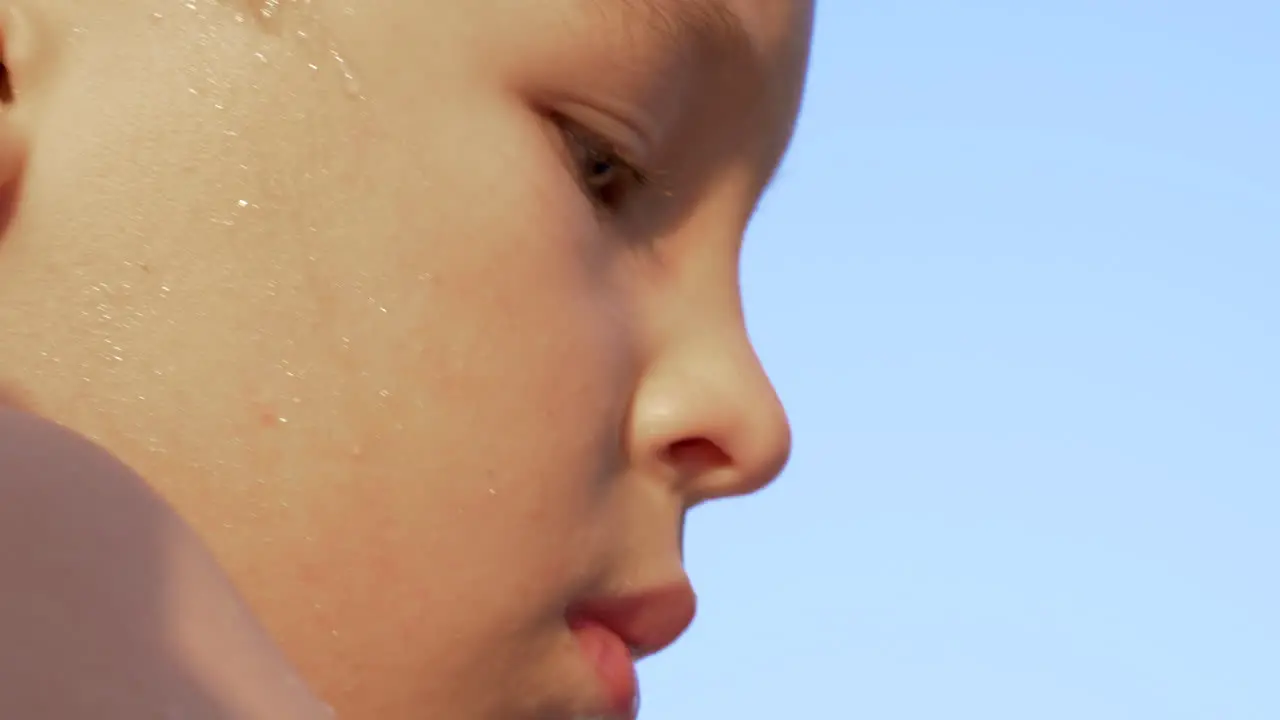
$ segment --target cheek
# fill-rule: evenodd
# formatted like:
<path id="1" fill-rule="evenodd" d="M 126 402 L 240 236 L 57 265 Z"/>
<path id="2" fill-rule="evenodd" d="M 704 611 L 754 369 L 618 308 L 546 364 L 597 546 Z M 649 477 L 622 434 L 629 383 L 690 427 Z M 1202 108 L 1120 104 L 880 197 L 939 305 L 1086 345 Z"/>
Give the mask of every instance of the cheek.
<path id="1" fill-rule="evenodd" d="M 52 415 L 98 439 L 153 482 L 208 541 L 265 621 L 312 675 L 340 684 L 347 664 L 380 657 L 389 682 L 428 664 L 467 671 L 508 645 L 513 629 L 556 614 L 590 563 L 583 538 L 597 530 L 618 465 L 623 420 L 638 372 L 633 303 L 623 276 L 628 251 L 606 240 L 538 123 L 523 109 L 473 86 L 441 90 L 430 106 L 351 104 L 343 94 L 299 93 L 304 78 L 246 76 L 242 90 L 210 97 L 186 61 L 162 64 L 141 50 L 113 55 L 122 79 L 149 78 L 140 88 L 90 72 L 48 105 L 21 234 L 45 245 L 47 262 L 0 289 L 2 327 L 31 327 L 33 347 L 59 348 L 59 352 L 3 361 L 42 383 L 39 394 Z M 35 328 L 22 313 L 55 306 L 61 329 Z"/>
<path id="2" fill-rule="evenodd" d="M 343 386 L 343 425 L 352 428 L 352 445 L 335 447 L 337 466 L 361 485 L 348 488 L 339 477 L 332 496 L 359 495 L 362 509 L 347 512 L 336 506 L 328 522 L 357 524 L 382 534 L 392 527 L 414 542 L 384 544 L 378 571 L 426 576 L 439 555 L 412 551 L 426 540 L 467 538 L 474 552 L 493 561 L 469 564 L 468 575 L 500 574 L 505 584 L 523 578 L 554 578 L 565 573 L 564 554 L 600 502 L 602 483 L 618 462 L 618 439 L 637 370 L 629 301 L 619 275 L 622 249 L 607 245 L 550 152 L 536 124 L 518 112 L 461 96 L 451 104 L 459 116 L 437 113 L 420 119 L 417 164 L 388 156 L 382 164 L 389 177 L 424 176 L 417 199 L 403 198 L 399 227 L 387 235 L 389 261 L 369 274 L 379 279 L 378 308 L 345 303 L 338 321 L 351 341 L 346 364 L 330 380 Z M 462 153 L 484 136 L 488 150 Z M 350 271 L 331 267 L 333 283 Z"/>
<path id="3" fill-rule="evenodd" d="M 618 465 L 623 422 L 638 370 L 630 297 L 621 278 L 625 250 L 605 244 L 581 200 L 556 187 L 572 189 L 535 126 L 522 115 L 457 99 L 469 124 L 439 114 L 422 119 L 412 164 L 391 153 L 379 161 L 387 180 L 422 176 L 419 192 L 397 198 L 397 227 L 366 241 L 374 246 L 364 260 L 341 265 L 320 260 L 326 286 L 352 282 L 353 265 L 376 302 L 341 302 L 332 321 L 349 341 L 342 355 L 314 368 L 307 384 L 325 410 L 287 425 L 295 443 L 281 476 L 309 479 L 276 487 L 307 527 L 286 552 L 297 573 L 268 580 L 279 597 L 325 598 L 314 614 L 281 604 L 274 618 L 295 628 L 299 643 L 314 643 L 316 625 L 358 635 L 409 669 L 436 662 L 476 677 L 493 676 L 475 668 L 518 647 L 542 647 L 538 642 L 513 642 L 512 633 L 546 633 L 593 563 L 583 540 L 598 530 Z M 496 141 L 493 152 L 458 152 L 475 144 L 439 140 L 471 131 Z"/>
<path id="4" fill-rule="evenodd" d="M 90 33 L 65 60 L 65 74 L 35 109 L 39 116 L 15 245 L 32 247 L 0 301 L 1 326 L 32 326 L 32 346 L 51 350 L 8 365 L 38 385 L 41 408 L 104 443 L 127 461 L 185 495 L 200 495 L 202 484 L 188 478 L 223 474 L 241 479 L 229 487 L 260 480 L 250 436 L 269 408 L 284 417 L 292 410 L 272 405 L 279 396 L 302 399 L 291 391 L 307 368 L 336 345 L 329 332 L 338 293 L 316 284 L 309 260 L 340 236 L 357 237 L 342 221 L 327 222 L 342 180 L 363 170 L 359 156 L 334 151 L 364 127 L 349 103 L 321 102 L 328 94 L 306 73 L 263 72 L 256 51 L 275 62 L 270 48 L 248 41 L 216 53 L 173 24 L 175 36 L 135 45 L 102 47 L 107 33 Z M 204 509 L 201 502 L 179 503 L 213 528 L 230 523 L 225 500 Z M 220 482 L 217 495 L 231 495 Z"/>

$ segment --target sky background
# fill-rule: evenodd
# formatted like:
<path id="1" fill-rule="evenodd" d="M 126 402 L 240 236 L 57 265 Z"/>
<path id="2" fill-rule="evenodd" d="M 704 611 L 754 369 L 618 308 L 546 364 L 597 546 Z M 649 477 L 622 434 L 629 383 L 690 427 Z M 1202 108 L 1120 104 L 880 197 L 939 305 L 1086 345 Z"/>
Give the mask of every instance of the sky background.
<path id="1" fill-rule="evenodd" d="M 1058 720 L 1275 720 L 1280 717 L 1280 2 L 1025 0 L 998 2 L 824 0 L 820 6 L 810 91 L 793 151 L 750 234 L 743 277 L 751 331 L 793 417 L 794 460 L 779 482 L 756 497 L 699 508 L 690 518 L 687 559 L 703 600 L 695 629 L 671 651 L 643 664 L 645 717 L 660 720 Z"/>

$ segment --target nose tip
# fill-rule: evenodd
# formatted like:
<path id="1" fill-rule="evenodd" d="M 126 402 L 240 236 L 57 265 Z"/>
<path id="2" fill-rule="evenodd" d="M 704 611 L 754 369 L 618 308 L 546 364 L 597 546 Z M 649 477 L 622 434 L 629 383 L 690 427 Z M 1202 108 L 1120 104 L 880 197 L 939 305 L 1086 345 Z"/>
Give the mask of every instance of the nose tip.
<path id="1" fill-rule="evenodd" d="M 641 453 L 667 466 L 672 474 L 680 479 L 690 505 L 712 499 L 750 494 L 769 484 L 781 471 L 790 457 L 792 439 L 790 425 L 779 398 L 749 344 L 744 342 L 731 344 L 731 352 L 694 349 L 691 353 L 705 352 L 702 356 L 676 358 L 671 364 L 657 369 L 644 383 L 636 402 L 633 431 Z"/>
<path id="2" fill-rule="evenodd" d="M 763 488 L 780 474 L 789 460 L 792 449 L 792 434 L 789 419 L 771 384 L 765 379 L 765 388 L 744 422 L 746 426 L 732 440 L 733 446 L 730 451 L 736 458 L 740 469 L 736 486 L 726 488 L 726 494 L 739 495 L 749 494 Z"/>

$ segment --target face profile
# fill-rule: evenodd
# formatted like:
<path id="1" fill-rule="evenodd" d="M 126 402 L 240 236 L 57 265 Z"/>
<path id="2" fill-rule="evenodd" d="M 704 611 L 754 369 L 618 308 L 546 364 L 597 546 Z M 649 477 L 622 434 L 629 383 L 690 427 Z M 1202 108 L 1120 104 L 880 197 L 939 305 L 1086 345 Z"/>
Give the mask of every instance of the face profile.
<path id="1" fill-rule="evenodd" d="M 146 480 L 200 536 L 293 664 L 342 718 L 629 718 L 637 693 L 633 662 L 673 643 L 695 615 L 694 587 L 682 568 L 682 525 L 694 505 L 756 491 L 778 476 L 791 449 L 787 419 L 744 330 L 737 267 L 744 230 L 786 149 L 800 102 L 814 10 L 807 0 L 124 0 L 12 0 L 0 4 L 7 88 L 0 132 L 0 174 L 8 210 L 0 250 L 0 384 L 6 396 L 100 444 Z"/>

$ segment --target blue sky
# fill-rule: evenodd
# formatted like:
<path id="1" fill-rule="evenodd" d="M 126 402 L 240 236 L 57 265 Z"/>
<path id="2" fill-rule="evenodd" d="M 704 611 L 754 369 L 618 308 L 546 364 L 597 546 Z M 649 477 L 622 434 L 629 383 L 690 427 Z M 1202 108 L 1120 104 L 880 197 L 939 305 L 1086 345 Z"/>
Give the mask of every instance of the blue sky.
<path id="1" fill-rule="evenodd" d="M 1062 0 L 979 2 L 826 0 L 820 7 L 812 78 L 796 144 L 750 235 L 744 282 L 752 334 L 792 414 L 796 438 L 794 460 L 779 483 L 754 498 L 708 506 L 691 516 L 687 561 L 703 596 L 700 619 L 685 641 L 642 667 L 647 717 L 665 720 L 843 719 L 958 720 L 1280 719 L 1280 3 Z"/>

